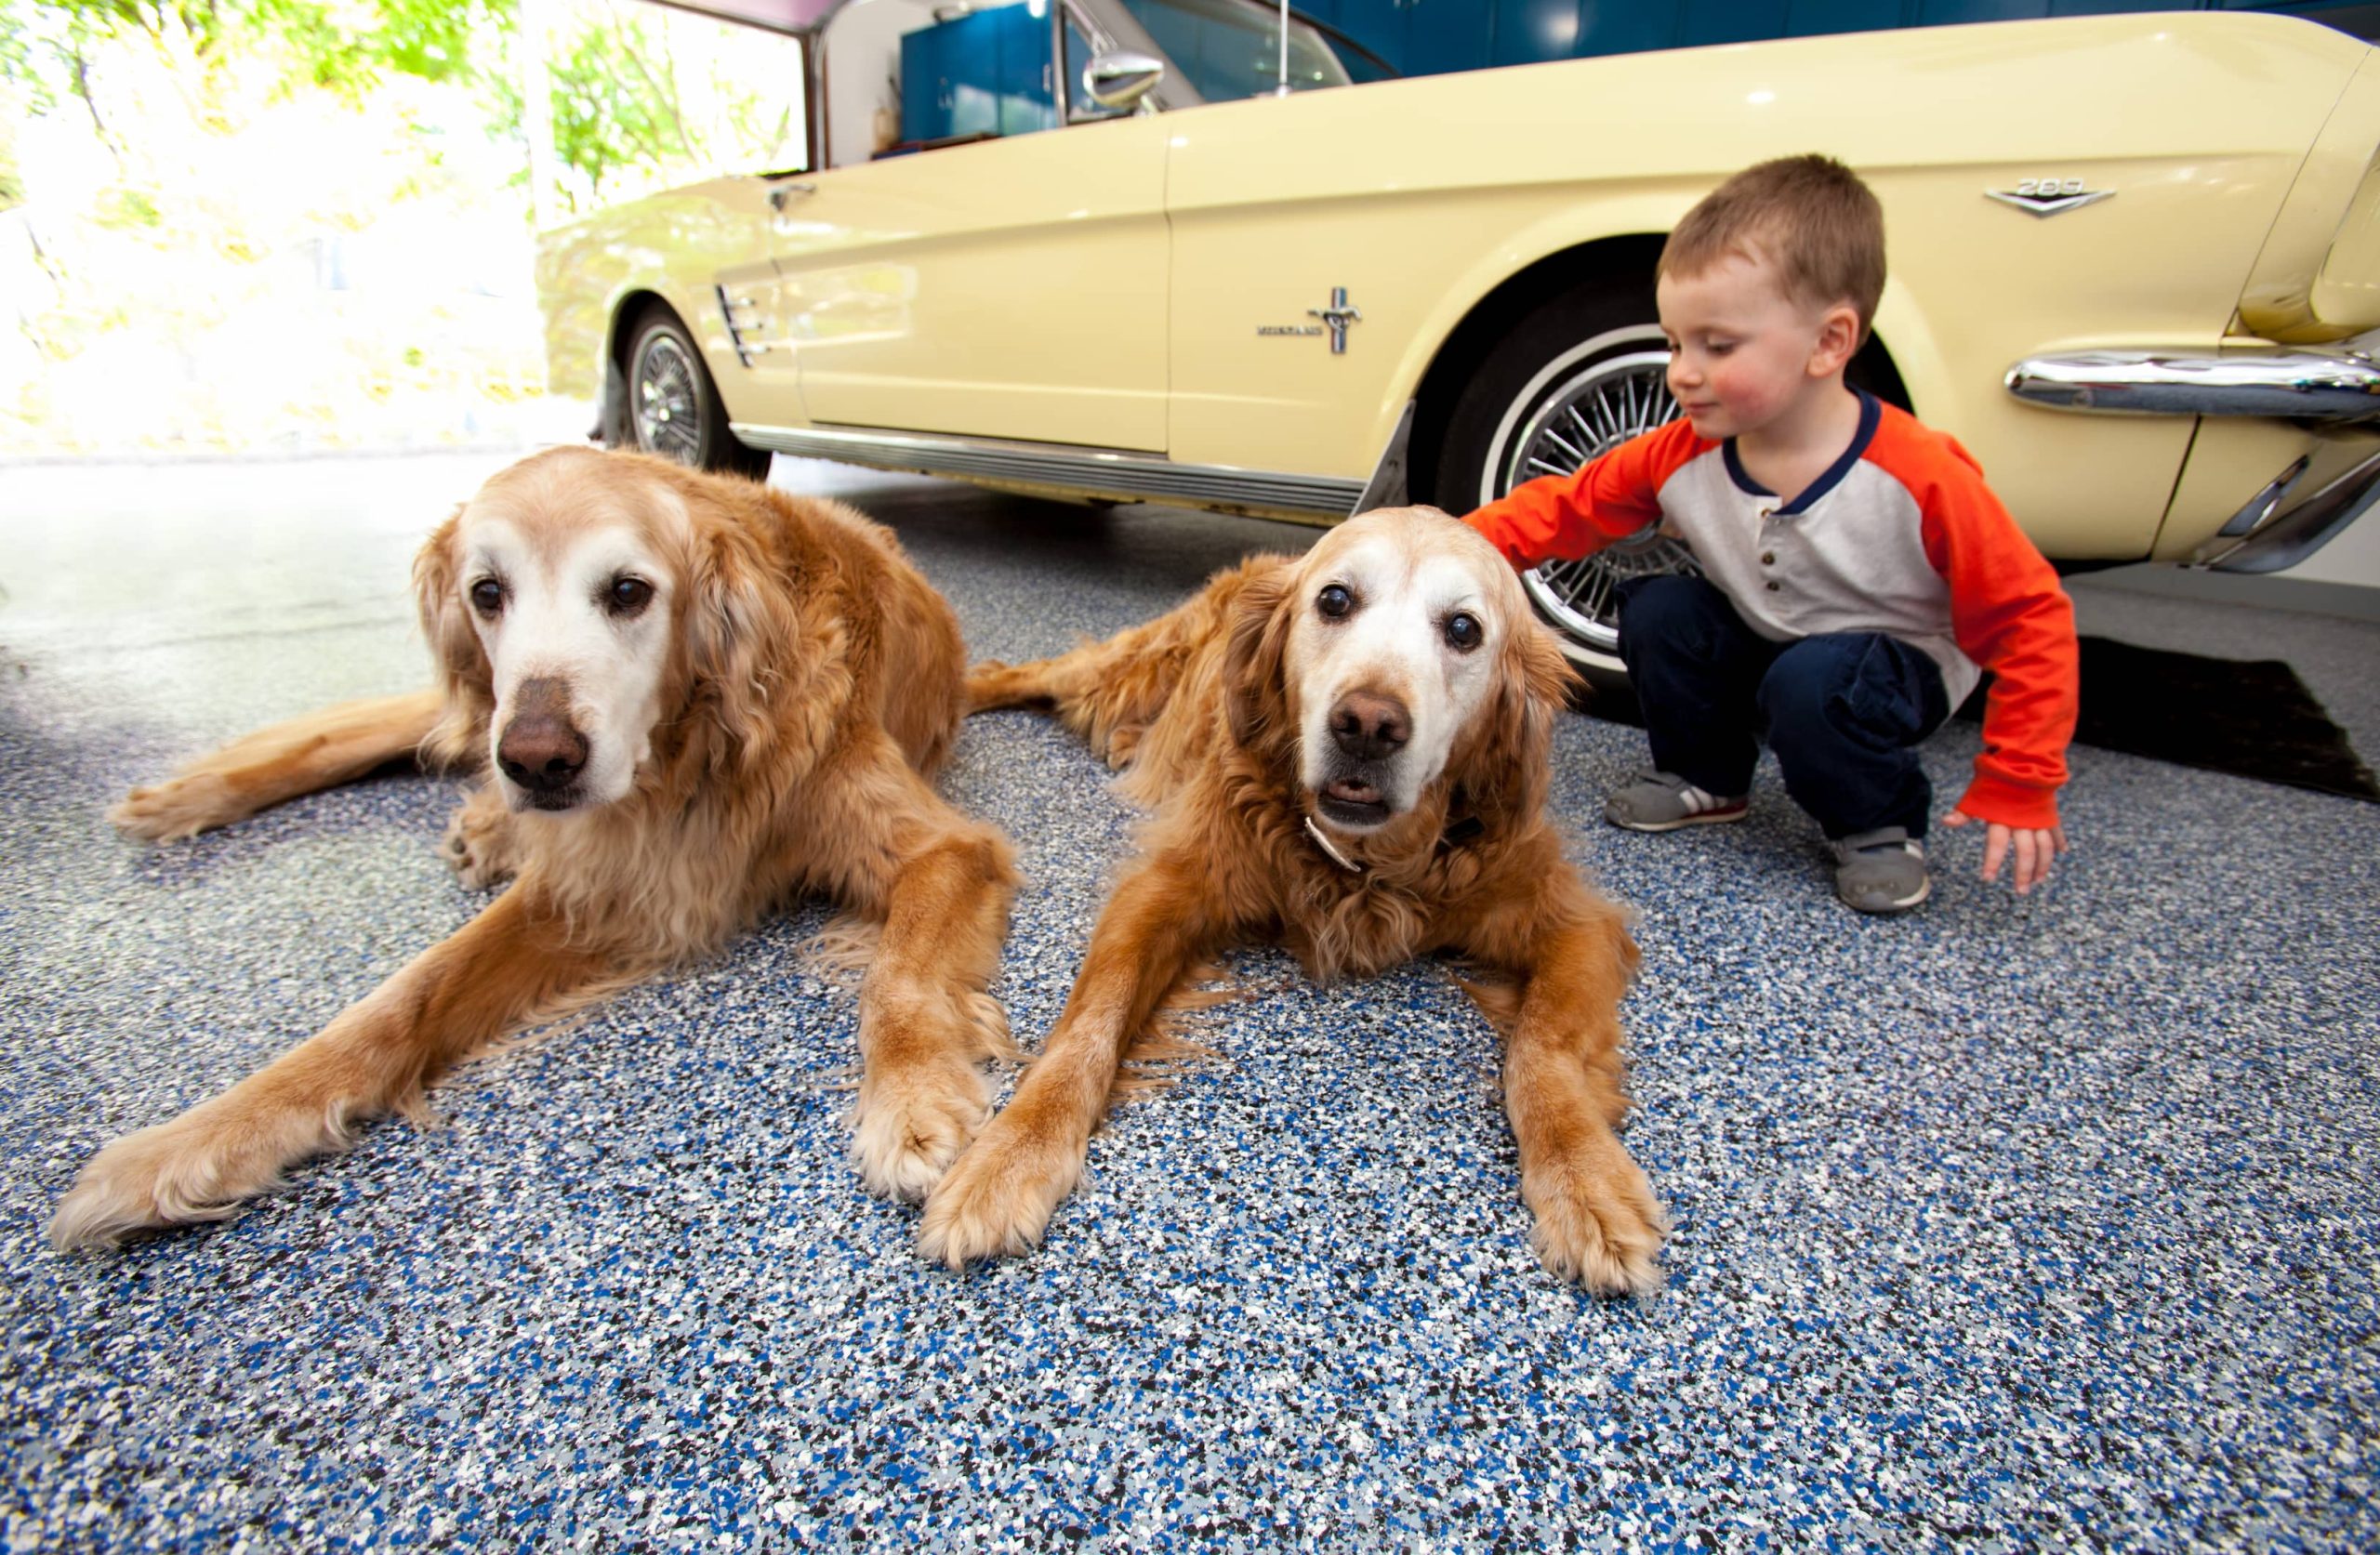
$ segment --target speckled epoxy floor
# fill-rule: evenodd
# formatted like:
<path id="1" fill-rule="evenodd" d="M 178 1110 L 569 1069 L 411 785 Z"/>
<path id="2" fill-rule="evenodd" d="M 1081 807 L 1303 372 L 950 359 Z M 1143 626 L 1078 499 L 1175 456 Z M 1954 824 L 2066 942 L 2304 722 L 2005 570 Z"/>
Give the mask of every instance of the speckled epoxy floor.
<path id="1" fill-rule="evenodd" d="M 2077 850 L 2051 890 L 2021 903 L 1949 871 L 1924 915 L 1878 922 L 1844 913 L 1770 771 L 1742 828 L 1644 839 L 1593 824 L 1602 790 L 1640 759 L 1635 731 L 1566 718 L 1556 795 L 1584 863 L 1643 911 L 1633 1146 L 1677 1219 L 1667 1293 L 1645 1306 L 1581 1298 L 1535 1266 L 1485 1026 L 1434 969 L 1317 990 L 1265 952 L 1238 962 L 1262 991 L 1209 1029 L 1223 1058 L 1112 1126 L 1039 1255 L 959 1277 L 915 1258 L 912 1211 L 865 1199 L 840 1155 L 852 1013 L 801 962 L 813 907 L 443 1089 L 444 1127 L 388 1125 L 233 1221 L 103 1257 L 59 1259 L 39 1237 L 49 1206 L 92 1148 L 219 1089 L 295 1040 L 478 906 L 432 854 L 455 785 L 386 777 L 172 850 L 123 844 L 99 820 L 113 794 L 218 739 L 333 697 L 407 688 L 421 673 L 403 585 L 413 544 L 496 460 L 455 458 L 0 473 L 0 1298 L 7 1317 L 0 1430 L 9 1550 L 166 1548 L 2369 1548 L 2379 1540 L 2380 1196 L 2375 1184 L 2380 808 L 2079 750 L 2068 804 Z M 1302 531 L 1142 509 L 1101 515 L 781 460 L 779 481 L 838 489 L 897 525 L 984 654 L 1033 654 L 1149 614 L 1247 547 L 1300 544 Z M 1131 822 L 1081 747 L 1029 715 L 971 723 L 945 789 L 1017 837 L 1026 875 L 998 989 L 1028 1042 L 1052 1021 Z M 2249 613 L 2224 620 L 2323 688 L 2369 679 L 2380 628 Z M 1946 787 L 1973 756 L 1973 727 L 1953 725 L 1928 758 Z M 2367 701 L 2338 713 L 2372 757 Z"/>

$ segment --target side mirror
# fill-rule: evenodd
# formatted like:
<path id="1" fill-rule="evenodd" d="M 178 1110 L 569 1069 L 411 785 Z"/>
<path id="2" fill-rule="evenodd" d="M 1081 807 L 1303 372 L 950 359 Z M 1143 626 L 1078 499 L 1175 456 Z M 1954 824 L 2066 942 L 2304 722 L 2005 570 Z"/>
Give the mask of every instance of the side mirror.
<path id="1" fill-rule="evenodd" d="M 1082 82 L 1086 94 L 1100 106 L 1111 109 L 1130 109 L 1163 79 L 1164 64 L 1146 55 L 1123 51 L 1104 53 L 1092 59 L 1084 69 Z"/>

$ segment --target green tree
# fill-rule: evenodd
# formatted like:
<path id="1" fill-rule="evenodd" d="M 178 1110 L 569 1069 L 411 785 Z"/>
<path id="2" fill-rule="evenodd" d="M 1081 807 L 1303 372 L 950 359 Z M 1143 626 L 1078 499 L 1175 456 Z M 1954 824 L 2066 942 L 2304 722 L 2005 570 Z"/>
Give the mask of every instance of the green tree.
<path id="1" fill-rule="evenodd" d="M 106 105 L 101 55 L 110 46 L 147 46 L 197 76 L 182 83 L 197 124 L 219 133 L 235 128 L 214 90 L 214 74 L 232 60 L 262 54 L 279 59 L 289 86 L 325 89 L 360 107 L 390 73 L 469 86 L 485 102 L 489 133 L 521 140 L 525 131 L 516 50 L 549 43 L 522 37 L 517 0 L 0 0 L 0 90 L 37 115 L 72 99 L 124 168 L 128 161 Z M 597 202 L 630 169 L 683 169 L 780 142 L 794 126 L 786 102 L 719 81 L 707 82 L 710 119 L 689 112 L 665 25 L 641 4 L 575 13 L 568 34 L 553 42 L 546 67 L 557 161 L 564 173 L 562 194 L 573 208 Z M 0 209 L 22 198 L 21 186 L 0 142 Z"/>
<path id="2" fill-rule="evenodd" d="M 0 0 L 0 80 L 29 89 L 34 112 L 45 112 L 61 91 L 81 99 L 102 136 L 110 133 L 94 82 L 95 49 L 101 43 L 140 41 L 208 72 L 242 49 L 270 47 L 283 54 L 295 79 L 357 99 L 389 72 L 436 81 L 469 80 L 476 67 L 473 43 L 492 41 L 499 53 L 514 24 L 515 0 L 366 0 L 360 6 L 311 0 Z"/>
<path id="3" fill-rule="evenodd" d="M 779 144 L 797 127 L 787 100 L 715 79 L 702 84 L 708 117 L 690 104 L 684 70 L 671 53 L 668 30 L 647 6 L 614 4 L 591 14 L 582 13 L 569 35 L 555 42 L 546 61 L 555 158 L 564 175 L 560 194 L 573 211 L 601 204 L 624 174 L 637 169 L 693 173 L 723 160 L 743 160 Z M 501 130 L 516 137 L 525 136 L 523 106 L 515 74 L 484 77 Z"/>

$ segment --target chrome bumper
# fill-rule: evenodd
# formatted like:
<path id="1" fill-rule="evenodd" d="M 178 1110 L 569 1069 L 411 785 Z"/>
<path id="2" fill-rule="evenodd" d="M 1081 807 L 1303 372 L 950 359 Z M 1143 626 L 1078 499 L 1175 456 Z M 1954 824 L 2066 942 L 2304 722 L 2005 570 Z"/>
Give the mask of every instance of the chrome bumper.
<path id="1" fill-rule="evenodd" d="M 2010 367 L 2003 381 L 2009 392 L 2026 402 L 2056 409 L 2113 414 L 2257 416 L 2334 423 L 2380 418 L 2380 331 L 2326 348 L 2271 350 L 2231 355 L 2188 350 L 2099 350 L 2029 358 Z"/>
<path id="2" fill-rule="evenodd" d="M 2310 555 L 2380 500 L 2380 453 L 2374 453 L 2309 493 L 2303 491 L 2310 461 L 2301 456 L 2255 494 L 2222 529 L 2191 557 L 2189 566 L 2229 572 L 2268 573 L 2285 569 Z"/>

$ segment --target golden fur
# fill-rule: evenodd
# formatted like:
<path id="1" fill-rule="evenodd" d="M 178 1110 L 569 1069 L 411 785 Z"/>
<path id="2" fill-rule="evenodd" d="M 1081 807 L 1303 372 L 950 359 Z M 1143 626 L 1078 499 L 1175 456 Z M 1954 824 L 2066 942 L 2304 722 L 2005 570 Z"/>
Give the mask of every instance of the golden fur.
<path id="1" fill-rule="evenodd" d="M 948 754 L 963 712 L 963 649 L 954 615 L 884 531 L 846 507 L 637 456 L 557 449 L 503 470 L 428 539 L 415 566 L 420 614 L 437 663 L 437 690 L 337 707 L 258 732 L 122 801 L 110 818 L 136 837 L 183 837 L 407 757 L 486 776 L 449 828 L 447 856 L 471 884 L 513 883 L 475 918 L 271 1065 L 174 1120 L 116 1140 L 94 1157 L 59 1207 L 50 1232 L 60 1246 L 113 1242 L 133 1230 L 225 1216 L 300 1158 L 344 1143 L 356 1122 L 412 1103 L 438 1072 L 497 1037 L 562 1012 L 721 942 L 788 897 L 823 893 L 882 927 L 860 992 L 861 1081 L 853 1153 L 871 1190 L 920 1198 L 980 1126 L 988 1107 L 979 1060 L 1007 1052 L 1004 1018 L 983 988 L 995 967 L 1014 877 L 1005 839 L 940 800 L 926 779 Z M 590 772 L 616 757 L 620 792 L 581 797 L 522 786 L 504 761 L 534 712 L 571 722 Z M 601 591 L 630 572 L 654 592 L 638 613 L 606 616 Z M 506 606 L 478 611 L 472 590 L 502 577 Z"/>
<path id="2" fill-rule="evenodd" d="M 1618 1007 L 1638 959 L 1621 909 L 1593 892 L 1567 859 L 1544 812 L 1552 725 L 1572 675 L 1507 567 L 1466 527 L 1432 508 L 1369 513 L 1331 532 L 1305 558 L 1263 557 L 1222 574 L 1168 616 L 1049 661 L 977 666 L 968 680 L 973 708 L 1047 705 L 1114 765 L 1128 765 L 1127 792 L 1158 808 L 1143 850 L 1104 908 L 1066 1008 L 1016 1093 L 928 1198 L 923 1250 L 953 1264 L 1031 1246 L 1081 1171 L 1089 1135 L 1104 1112 L 1126 1052 L 1193 966 L 1235 941 L 1280 940 L 1316 978 L 1373 973 L 1411 957 L 1447 949 L 1514 984 L 1488 1007 L 1506 1038 L 1502 1083 L 1540 1255 L 1551 1269 L 1605 1293 L 1651 1290 L 1665 1221 L 1648 1183 L 1615 1134 L 1627 1108 Z M 1445 735 L 1444 761 L 1401 814 L 1326 833 L 1360 873 L 1332 861 L 1306 829 L 1321 806 L 1311 749 L 1320 694 L 1347 706 L 1393 693 L 1421 729 L 1428 698 L 1456 696 L 1468 709 Z M 1351 579 L 1384 625 L 1362 652 L 1333 654 L 1347 625 L 1317 617 L 1317 591 Z M 1438 630 L 1455 609 L 1484 618 L 1483 660 L 1412 639 Z M 1415 604 L 1415 578 L 1431 578 L 1454 606 Z"/>

